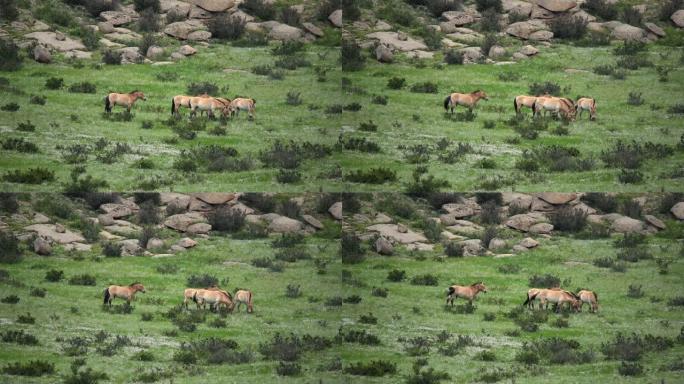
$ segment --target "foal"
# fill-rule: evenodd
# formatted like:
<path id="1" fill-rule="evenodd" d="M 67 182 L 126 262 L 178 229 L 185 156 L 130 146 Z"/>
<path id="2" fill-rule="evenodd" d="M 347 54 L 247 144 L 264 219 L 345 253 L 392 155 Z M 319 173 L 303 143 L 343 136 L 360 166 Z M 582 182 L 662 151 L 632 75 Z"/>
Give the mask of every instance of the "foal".
<path id="1" fill-rule="evenodd" d="M 588 111 L 590 116 L 590 120 L 596 120 L 596 103 L 595 99 L 591 98 L 579 98 L 575 104 L 575 112 L 580 114 L 579 115 L 580 120 L 583 111 Z"/>
<path id="2" fill-rule="evenodd" d="M 455 107 L 459 105 L 464 106 L 471 111 L 476 106 L 480 99 L 488 100 L 488 96 L 485 92 L 480 90 L 473 91 L 475 92 L 465 94 L 461 93 L 453 93 L 446 97 L 444 101 L 444 107 L 447 112 L 450 108 L 453 115 Z"/>
<path id="3" fill-rule="evenodd" d="M 135 90 L 131 92 L 126 94 L 118 93 L 110 93 L 106 96 L 104 100 L 105 104 L 105 113 L 111 113 L 113 107 L 117 105 L 126 107 L 129 113 L 134 103 L 139 99 L 146 101 L 146 98 L 143 92 Z"/>
<path id="4" fill-rule="evenodd" d="M 448 305 L 450 303 L 453 307 L 453 302 L 455 297 L 459 297 L 468 300 L 470 304 L 480 292 L 487 292 L 486 286 L 481 282 L 477 282 L 469 286 L 465 286 L 453 285 L 448 288 L 446 304 Z"/>
<path id="5" fill-rule="evenodd" d="M 126 300 L 128 304 L 134 299 L 135 295 L 138 291 L 145 293 L 145 289 L 143 285 L 139 282 L 135 282 L 127 286 L 122 286 L 112 285 L 104 290 L 104 304 L 109 304 L 110 307 L 114 298 L 120 298 Z"/>

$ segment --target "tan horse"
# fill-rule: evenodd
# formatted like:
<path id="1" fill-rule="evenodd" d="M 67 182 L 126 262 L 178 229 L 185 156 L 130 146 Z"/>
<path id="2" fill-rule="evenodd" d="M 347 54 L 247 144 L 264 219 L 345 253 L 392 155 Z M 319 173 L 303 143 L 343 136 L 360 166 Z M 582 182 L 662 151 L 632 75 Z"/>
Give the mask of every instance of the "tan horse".
<path id="1" fill-rule="evenodd" d="M 446 304 L 448 305 L 450 303 L 452 307 L 453 305 L 454 298 L 459 297 L 468 300 L 470 304 L 480 292 L 487 292 L 486 286 L 481 282 L 477 282 L 469 286 L 465 286 L 453 285 L 448 288 Z"/>
<path id="2" fill-rule="evenodd" d="M 526 299 L 524 303 L 523 304 L 524 307 L 526 304 L 529 309 L 534 309 L 534 301 L 538 294 L 542 289 L 536 288 L 532 288 L 528 290 Z"/>
<path id="3" fill-rule="evenodd" d="M 111 113 L 113 107 L 117 105 L 126 107 L 129 113 L 134 103 L 139 99 L 146 101 L 146 98 L 143 92 L 135 90 L 131 92 L 126 94 L 118 93 L 110 93 L 106 96 L 104 100 L 105 104 L 105 113 Z"/>
<path id="4" fill-rule="evenodd" d="M 145 293 L 145 289 L 143 285 L 139 282 L 135 282 L 127 286 L 122 286 L 112 285 L 104 290 L 104 304 L 109 304 L 110 306 L 114 298 L 120 298 L 126 300 L 128 304 L 134 299 L 135 295 L 138 291 Z"/>
<path id="5" fill-rule="evenodd" d="M 516 114 L 520 114 L 524 106 L 534 111 L 534 105 L 538 97 L 548 97 L 550 94 L 546 93 L 541 96 L 535 96 L 519 95 L 514 98 L 514 107 Z"/>
<path id="6" fill-rule="evenodd" d="M 196 302 L 194 298 L 195 294 L 198 289 L 194 288 L 188 288 L 184 290 L 184 297 L 183 304 L 187 310 L 188 308 L 188 302 L 191 301 L 195 301 L 198 310 L 200 307 L 199 303 Z"/>
<path id="7" fill-rule="evenodd" d="M 209 97 L 208 93 L 204 93 L 195 96 L 177 95 L 172 98 L 172 102 L 171 115 L 179 115 L 179 108 L 184 107 L 190 109 L 191 107 L 190 103 L 190 99 L 194 97 Z"/>
<path id="8" fill-rule="evenodd" d="M 191 112 L 191 116 L 195 116 L 197 111 L 198 110 L 202 111 L 206 111 L 209 116 L 213 118 L 215 116 L 213 112 L 217 110 L 221 112 L 223 116 L 227 116 L 231 110 L 230 101 L 226 102 L 222 100 L 226 100 L 228 99 L 209 97 L 205 97 L 202 96 L 198 97 L 190 97 L 189 101 Z"/>
<path id="9" fill-rule="evenodd" d="M 252 292 L 249 290 L 237 290 L 234 296 L 235 303 L 234 306 L 237 305 L 237 309 L 238 313 L 241 304 L 246 304 L 248 313 L 253 313 Z"/>
<path id="10" fill-rule="evenodd" d="M 255 108 L 256 100 L 251 98 L 241 98 L 237 97 L 231 101 L 231 114 L 235 114 L 236 118 L 239 114 L 240 110 L 244 110 L 248 111 L 249 118 L 255 118 L 256 113 Z"/>
<path id="11" fill-rule="evenodd" d="M 569 120 L 574 120 L 575 112 L 574 104 L 570 99 L 550 96 L 541 96 L 536 99 L 533 110 L 533 115 L 536 116 L 541 111 L 545 112 L 548 111 L 556 115 L 556 116 L 565 118 Z"/>
<path id="12" fill-rule="evenodd" d="M 480 90 L 473 91 L 475 92 L 465 94 L 461 93 L 452 93 L 444 99 L 444 107 L 447 112 L 450 108 L 452 115 L 455 108 L 459 105 L 463 106 L 467 108 L 471 111 L 477 104 L 481 99 L 488 100 L 486 93 Z"/>
<path id="13" fill-rule="evenodd" d="M 579 114 L 578 118 L 581 119 L 582 111 L 588 111 L 590 116 L 590 120 L 596 120 L 596 103 L 595 99 L 591 98 L 579 98 L 575 104 L 575 112 Z"/>
<path id="14" fill-rule="evenodd" d="M 225 291 L 221 290 L 217 288 L 212 288 L 208 289 L 197 289 L 193 295 L 193 299 L 197 304 L 199 308 L 200 304 L 203 309 L 208 302 L 210 309 L 214 306 L 217 310 L 222 303 L 227 309 L 231 310 L 234 306 L 231 295 Z"/>
<path id="15" fill-rule="evenodd" d="M 578 312 L 581 301 L 580 301 L 578 296 L 571 292 L 560 289 L 543 289 L 531 298 L 540 300 L 540 310 L 542 306 L 546 310 L 548 307 L 548 303 L 552 303 L 557 304 L 556 308 L 556 312 L 560 312 L 563 305 L 567 303 L 569 307 Z"/>
<path id="16" fill-rule="evenodd" d="M 585 290 L 580 290 L 577 295 L 581 302 L 579 308 L 580 312 L 585 303 L 589 304 L 591 308 L 591 312 L 594 313 L 598 310 L 598 298 L 597 294 L 593 291 Z"/>

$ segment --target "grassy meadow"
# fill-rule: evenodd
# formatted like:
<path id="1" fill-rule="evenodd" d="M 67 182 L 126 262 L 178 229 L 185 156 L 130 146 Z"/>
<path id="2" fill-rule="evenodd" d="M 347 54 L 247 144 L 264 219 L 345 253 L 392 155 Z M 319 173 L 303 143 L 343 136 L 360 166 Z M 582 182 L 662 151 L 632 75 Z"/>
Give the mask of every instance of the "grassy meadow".
<path id="1" fill-rule="evenodd" d="M 324 222 L 331 230 L 307 237 L 298 248 L 309 254 L 311 259 L 285 263 L 280 272 L 253 266 L 254 259 L 272 258 L 279 250 L 270 244 L 279 236 L 263 239 L 238 240 L 228 235 L 211 234 L 207 239 L 196 238 L 199 244 L 186 252 L 170 257 L 103 257 L 102 244 L 95 245 L 91 252 L 68 252 L 59 247 L 47 258 L 26 251 L 18 264 L 2 264 L 0 316 L 0 335 L 20 330 L 37 338 L 37 346 L 3 340 L 0 358 L 3 367 L 11 363 L 41 360 L 55 364 L 55 373 L 39 377 L 0 374 L 0 382 L 50 383 L 67 381 L 73 361 L 82 358 L 86 359 L 86 366 L 106 374 L 110 383 L 153 382 L 200 383 L 221 381 L 226 383 L 307 382 L 323 376 L 327 382 L 342 382 L 340 375 L 324 368 L 341 355 L 332 347 L 314 352 L 301 352 L 297 364 L 301 365 L 301 373 L 291 378 L 276 374 L 277 361 L 261 357 L 259 346 L 267 343 L 277 334 L 322 336 L 328 339 L 336 335 L 343 308 L 326 304 L 327 300 L 340 294 L 338 244 L 334 228 L 340 227 L 331 220 Z M 174 323 L 168 314 L 183 301 L 183 291 L 192 275 L 215 277 L 223 289 L 234 292 L 237 287 L 253 290 L 254 313 L 246 314 L 244 304 L 239 313 L 212 313 L 206 310 L 193 320 L 187 320 L 198 313 L 192 301 L 188 312 L 182 311 L 178 316 L 188 321 Z M 208 362 L 202 357 L 195 363 L 175 357 L 186 343 L 201 342 L 210 338 L 235 341 L 230 350 L 246 354 L 242 363 Z M 143 282 L 147 293 L 138 293 L 129 314 L 121 313 L 123 300 L 115 299 L 111 313 L 102 307 L 103 291 L 109 284 L 128 285 L 134 281 Z M 70 279 L 83 273 L 95 278 L 95 285 L 70 285 Z M 52 270 L 63 272 L 63 279 L 55 282 L 45 281 L 45 275 Z M 182 236 L 166 228 L 159 236 L 172 241 Z M 298 297 L 286 297 L 287 285 L 299 286 Z M 28 314 L 35 320 L 30 324 L 20 323 L 20 317 Z M 3 299 L 14 295 L 20 299 L 14 305 Z M 30 295 L 37 288 L 44 289 L 44 297 Z M 195 324 L 196 330 L 180 330 L 189 323 Z M 12 224 L 12 231 L 21 232 L 16 224 Z M 117 337 L 126 338 L 117 345 Z"/>
<path id="2" fill-rule="evenodd" d="M 595 260 L 614 257 L 623 250 L 614 245 L 623 235 L 591 240 L 582 240 L 570 234 L 555 234 L 551 237 L 534 236 L 540 243 L 539 247 L 513 255 L 504 250 L 496 251 L 503 257 L 447 257 L 442 245 L 436 245 L 434 251 L 417 252 L 395 245 L 393 256 L 381 256 L 374 252 L 373 241 L 364 241 L 365 259 L 357 264 L 344 264 L 343 281 L 345 293 L 362 297 L 360 303 L 347 307 L 344 315 L 349 328 L 366 331 L 378 337 L 381 343 L 357 348 L 344 348 L 343 357 L 352 363 L 380 360 L 396 365 L 396 373 L 363 381 L 375 383 L 395 383 L 412 373 L 416 362 L 449 375 L 447 382 L 581 383 L 585 382 L 618 383 L 680 382 L 684 347 L 682 343 L 683 310 L 675 298 L 681 297 L 682 255 L 681 224 L 668 219 L 669 230 L 647 238 L 646 243 L 639 246 L 651 253 L 652 259 L 628 262 L 623 272 L 595 266 Z M 557 278 L 563 288 L 577 292 L 579 288 L 594 290 L 599 298 L 599 312 L 593 315 L 586 304 L 582 313 L 555 314 L 551 312 L 523 310 L 522 304 L 530 287 L 538 287 L 542 282 L 530 282 L 534 275 L 541 277 L 548 275 Z M 602 345 L 611 343 L 618 333 L 661 336 L 671 340 L 669 347 L 657 348 L 643 354 L 638 360 L 643 372 L 633 377 L 617 372 L 623 362 L 606 356 Z M 467 285 L 483 281 L 489 292 L 478 295 L 470 309 L 462 299 L 456 299 L 453 308 L 445 306 L 446 290 L 451 284 Z M 525 235 L 497 225 L 498 236 L 513 244 Z M 561 343 L 547 350 L 537 348 L 556 339 L 571 341 L 573 348 L 560 348 Z M 427 275 L 433 277 L 436 285 L 415 285 L 414 278 Z M 360 235 L 367 225 L 357 221 L 348 227 Z M 414 229 L 419 223 L 399 218 L 400 222 Z M 361 213 L 373 217 L 375 209 L 362 207 Z M 663 273 L 659 259 L 672 260 Z M 404 277 L 391 280 L 390 276 L 402 273 Z M 532 360 L 523 352 L 534 352 Z"/>
<path id="3" fill-rule="evenodd" d="M 327 105 L 339 103 L 336 96 L 339 91 L 338 48 L 309 44 L 297 56 L 308 61 L 310 66 L 284 71 L 281 81 L 252 73 L 254 66 L 270 66 L 281 57 L 270 54 L 275 46 L 242 48 L 223 44 L 213 44 L 207 47 L 197 46 L 198 54 L 170 65 L 103 65 L 97 58 L 77 64 L 62 59 L 57 64 L 43 65 L 27 61 L 19 71 L 0 74 L 6 81 L 0 97 L 0 105 L 18 103 L 18 111 L 0 111 L 0 128 L 4 140 L 20 137 L 36 145 L 38 152 L 32 153 L 3 149 L 0 164 L 3 171 L 43 168 L 55 172 L 54 180 L 38 184 L 2 182 L 0 188 L 6 191 L 59 191 L 68 179 L 73 165 L 86 165 L 88 175 L 107 181 L 109 190 L 172 189 L 179 191 L 219 190 L 272 191 L 317 190 L 320 184 L 331 190 L 341 189 L 343 185 L 319 175 L 335 169 L 343 154 L 335 153 L 313 161 L 304 161 L 301 166 L 302 180 L 293 184 L 278 183 L 275 178 L 278 168 L 263 167 L 258 159 L 260 151 L 267 150 L 276 140 L 334 145 L 340 124 L 336 116 L 325 113 Z M 193 139 L 185 139 L 174 133 L 170 113 L 172 96 L 187 93 L 189 83 L 213 83 L 219 90 L 217 94 L 231 99 L 237 95 L 256 99 L 256 119 L 249 121 L 245 112 L 227 121 L 204 121 L 205 127 L 189 127 L 197 136 Z M 238 153 L 232 156 L 249 164 L 236 170 L 207 171 L 203 166 L 196 171 L 174 165 L 188 150 L 209 145 L 234 148 Z M 116 106 L 112 119 L 104 119 L 104 96 L 110 91 L 129 92 L 135 89 L 143 91 L 148 100 L 135 103 L 130 121 L 115 121 L 125 109 Z M 74 145 L 91 147 L 86 159 L 75 164 L 65 164 L 64 154 Z M 83 80 L 96 85 L 96 93 L 69 93 L 66 88 Z M 45 82 L 52 77 L 63 79 L 64 87 L 54 90 L 45 89 Z M 286 104 L 287 93 L 300 93 L 300 105 Z M 129 146 L 119 155 L 109 155 L 118 142 Z M 45 105 L 30 104 L 31 95 L 45 96 Z M 181 109 L 183 117 L 176 125 L 188 124 L 189 109 Z M 33 132 L 19 131 L 19 125 L 28 122 L 35 127 Z M 322 82 L 314 71 L 325 72 Z M 148 163 L 140 167 L 141 158 Z"/>
<path id="4" fill-rule="evenodd" d="M 416 165 L 427 165 L 430 173 L 449 182 L 451 190 L 586 191 L 652 191 L 681 189 L 681 166 L 684 159 L 680 142 L 684 131 L 681 115 L 667 109 L 681 102 L 683 95 L 681 85 L 684 80 L 680 55 L 667 47 L 649 45 L 643 57 L 657 66 L 672 67 L 667 82 L 661 82 L 654 66 L 627 71 L 623 80 L 593 73 L 595 67 L 615 64 L 619 57 L 612 53 L 616 46 L 587 48 L 555 43 L 549 47 L 540 46 L 538 56 L 509 65 L 446 65 L 440 52 L 432 60 L 415 60 L 400 56 L 391 64 L 382 64 L 368 58 L 362 71 L 344 72 L 350 83 L 349 99 L 363 105 L 362 111 L 347 114 L 348 137 L 362 137 L 379 145 L 380 152 L 348 151 L 341 166 L 346 170 L 365 170 L 381 167 L 397 172 L 397 179 L 379 184 L 352 184 L 352 190 L 399 190 L 409 181 Z M 514 96 L 530 94 L 530 84 L 553 82 L 560 87 L 560 95 L 576 100 L 579 95 L 597 99 L 597 120 L 590 123 L 586 111 L 582 118 L 566 125 L 549 119 L 547 126 L 536 128 L 537 138 L 529 139 L 515 132 Z M 625 142 L 664 144 L 674 148 L 673 154 L 662 156 L 648 155 L 639 168 L 643 177 L 640 182 L 619 182 L 620 167 L 608 166 L 601 160 L 601 152 L 610 150 L 618 140 Z M 549 169 L 552 158 L 540 156 L 536 169 L 515 166 L 520 160 L 533 158 L 534 150 L 550 146 L 577 149 L 573 157 L 587 159 L 593 166 L 581 170 L 560 166 L 563 171 Z M 450 92 L 468 93 L 478 89 L 485 90 L 490 100 L 481 100 L 475 109 L 473 121 L 464 121 L 466 108 L 457 107 L 453 118 L 444 113 L 443 101 Z M 437 85 L 437 93 L 413 93 L 410 88 L 425 81 Z M 638 106 L 627 104 L 631 92 L 641 94 L 643 104 Z M 393 78 L 405 79 L 403 89 L 389 89 L 388 82 Z M 519 42 L 505 40 L 502 44 L 511 50 L 521 46 Z M 531 109 L 522 109 L 526 119 L 518 125 L 530 124 Z M 373 122 L 375 131 L 364 131 L 361 123 Z M 386 105 L 371 102 L 378 95 L 386 97 Z M 471 147 L 458 154 L 458 143 Z"/>

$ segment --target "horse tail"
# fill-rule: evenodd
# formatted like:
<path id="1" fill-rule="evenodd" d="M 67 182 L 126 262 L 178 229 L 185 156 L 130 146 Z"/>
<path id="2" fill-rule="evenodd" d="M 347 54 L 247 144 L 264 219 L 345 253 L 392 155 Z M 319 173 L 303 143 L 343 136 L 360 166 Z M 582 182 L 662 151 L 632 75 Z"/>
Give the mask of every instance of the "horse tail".
<path id="1" fill-rule="evenodd" d="M 452 95 L 449 95 L 445 98 L 444 103 L 444 107 L 445 111 L 448 111 L 448 107 L 450 102 L 451 96 Z"/>
<path id="2" fill-rule="evenodd" d="M 517 97 L 515 97 L 514 100 L 514 108 L 517 115 L 519 112 L 519 108 L 517 100 Z"/>
<path id="3" fill-rule="evenodd" d="M 528 292 L 527 297 L 525 301 L 522 305 L 524 306 L 526 305 L 532 300 L 536 297 L 536 294 L 535 294 L 531 296 L 530 296 Z"/>
<path id="4" fill-rule="evenodd" d="M 248 295 L 248 302 L 249 306 L 252 306 L 252 294 L 251 290 L 249 290 L 247 291 Z"/>
<path id="5" fill-rule="evenodd" d="M 104 100 L 105 104 L 105 112 L 110 112 L 111 110 L 111 103 L 110 105 L 109 95 L 107 95 Z"/>
<path id="6" fill-rule="evenodd" d="M 254 105 L 256 104 L 256 100 L 252 98 L 253 99 L 251 99 Z"/>
<path id="7" fill-rule="evenodd" d="M 172 98 L 171 109 L 171 114 L 173 115 L 175 111 L 175 102 L 174 98 Z"/>
<path id="8" fill-rule="evenodd" d="M 104 300 L 103 304 L 107 304 L 109 301 L 110 297 L 109 288 L 106 288 L 104 291 Z"/>
<path id="9" fill-rule="evenodd" d="M 595 292 L 593 292 L 597 305 L 598 303 L 598 294 Z"/>
<path id="10" fill-rule="evenodd" d="M 192 301 L 193 299 L 193 302 L 197 303 L 197 293 L 196 290 L 193 294 Z"/>
<path id="11" fill-rule="evenodd" d="M 453 294 L 455 291 L 456 290 L 452 287 L 449 287 L 448 289 L 447 296 L 449 296 L 453 295 Z"/>

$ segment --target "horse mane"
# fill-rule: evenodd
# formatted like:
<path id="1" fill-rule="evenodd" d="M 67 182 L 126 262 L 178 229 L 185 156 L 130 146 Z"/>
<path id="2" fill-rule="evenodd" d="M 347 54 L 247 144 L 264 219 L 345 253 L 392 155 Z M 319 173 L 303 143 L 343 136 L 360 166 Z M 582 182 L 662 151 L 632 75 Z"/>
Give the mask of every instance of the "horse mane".
<path id="1" fill-rule="evenodd" d="M 136 93 L 140 91 L 137 89 L 134 90 L 128 93 L 131 94 Z"/>
<path id="2" fill-rule="evenodd" d="M 482 281 L 481 281 L 479 282 L 478 282 L 471 284 L 471 288 L 473 286 L 479 285 L 477 284 L 482 284 Z"/>
<path id="3" fill-rule="evenodd" d="M 128 286 L 131 287 L 135 285 L 142 284 L 138 281 L 132 283 Z"/>
<path id="4" fill-rule="evenodd" d="M 470 93 L 473 94 L 478 93 L 483 91 L 479 90 L 481 89 L 478 89 Z"/>

